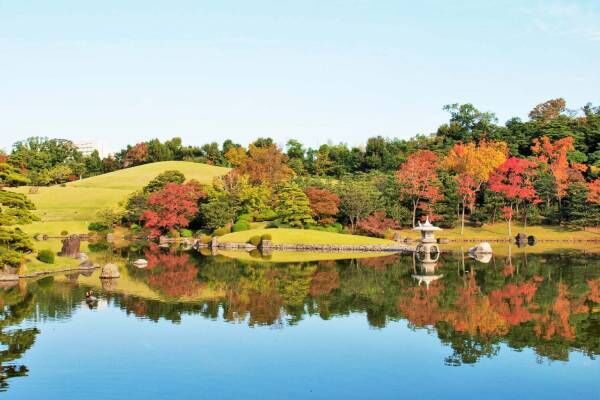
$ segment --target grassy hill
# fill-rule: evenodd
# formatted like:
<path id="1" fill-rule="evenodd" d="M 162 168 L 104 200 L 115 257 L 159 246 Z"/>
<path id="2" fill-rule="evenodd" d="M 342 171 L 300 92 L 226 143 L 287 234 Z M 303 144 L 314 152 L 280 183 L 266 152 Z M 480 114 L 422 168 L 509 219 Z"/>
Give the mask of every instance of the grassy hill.
<path id="1" fill-rule="evenodd" d="M 87 231 L 87 224 L 95 218 L 97 211 L 103 208 L 115 206 L 132 192 L 141 188 L 157 175 L 167 170 L 180 170 L 188 180 L 194 179 L 204 184 L 211 184 L 214 177 L 226 174 L 230 169 L 203 164 L 181 161 L 166 161 L 138 166 L 69 183 L 64 186 L 57 185 L 48 187 L 40 187 L 36 194 L 29 194 L 29 198 L 36 204 L 37 209 L 36 213 L 42 221 L 23 226 L 23 229 L 31 233 L 40 232 L 51 234 L 59 234 L 63 229 L 73 233 Z M 14 190 L 28 195 L 29 187 L 21 187 Z"/>

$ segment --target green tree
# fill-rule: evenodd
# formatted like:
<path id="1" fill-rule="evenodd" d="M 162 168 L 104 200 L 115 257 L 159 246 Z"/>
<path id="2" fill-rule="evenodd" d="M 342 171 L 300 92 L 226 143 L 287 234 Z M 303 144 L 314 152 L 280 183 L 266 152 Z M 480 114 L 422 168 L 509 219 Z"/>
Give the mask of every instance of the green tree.
<path id="1" fill-rule="evenodd" d="M 380 208 L 381 202 L 381 194 L 374 185 L 373 183 L 366 179 L 346 179 L 341 184 L 338 190 L 341 201 L 340 206 L 342 213 L 350 223 L 352 232 L 354 232 L 361 219 L 366 217 L 376 210 Z"/>
<path id="2" fill-rule="evenodd" d="M 16 267 L 20 265 L 24 254 L 33 251 L 33 244 L 29 236 L 18 228 L 12 228 L 12 226 L 26 224 L 38 219 L 32 212 L 35 208 L 34 204 L 23 194 L 0 190 L 0 266 L 9 266 Z"/>
<path id="3" fill-rule="evenodd" d="M 587 186 L 583 183 L 576 183 L 569 186 L 560 211 L 562 215 L 562 219 L 568 226 L 577 227 L 585 227 L 588 223 L 590 206 L 586 203 L 588 194 Z"/>
<path id="4" fill-rule="evenodd" d="M 160 190 L 165 187 L 169 183 L 176 183 L 181 184 L 185 182 L 185 175 L 179 171 L 175 170 L 168 170 L 163 172 L 150 181 L 143 189 L 144 193 L 152 193 Z"/>
<path id="5" fill-rule="evenodd" d="M 300 186 L 291 182 L 280 185 L 277 190 L 277 202 L 276 211 L 282 222 L 294 227 L 302 227 L 308 224 L 314 224 L 315 222 L 312 217 L 312 211 L 310 207 L 309 199 Z"/>
<path id="6" fill-rule="evenodd" d="M 235 200 L 227 192 L 220 190 L 211 190 L 208 194 L 208 201 L 200 205 L 200 213 L 203 227 L 204 227 L 211 231 L 229 224 L 233 223 L 239 208 L 237 205 Z"/>

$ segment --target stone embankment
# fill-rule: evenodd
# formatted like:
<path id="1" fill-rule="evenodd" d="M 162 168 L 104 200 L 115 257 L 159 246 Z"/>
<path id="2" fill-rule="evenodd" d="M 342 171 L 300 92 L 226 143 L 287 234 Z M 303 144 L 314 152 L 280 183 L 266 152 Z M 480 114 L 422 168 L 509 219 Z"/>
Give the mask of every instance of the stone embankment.
<path id="1" fill-rule="evenodd" d="M 403 243 L 364 245 L 322 244 L 275 244 L 268 240 L 263 240 L 259 246 L 258 249 L 265 251 L 307 251 L 330 252 L 411 252 L 415 251 L 415 246 L 410 245 Z M 214 237 L 210 247 L 214 248 L 230 250 L 238 250 L 251 251 L 258 247 L 247 243 L 218 242 Z M 196 247 L 201 247 L 198 242 Z"/>

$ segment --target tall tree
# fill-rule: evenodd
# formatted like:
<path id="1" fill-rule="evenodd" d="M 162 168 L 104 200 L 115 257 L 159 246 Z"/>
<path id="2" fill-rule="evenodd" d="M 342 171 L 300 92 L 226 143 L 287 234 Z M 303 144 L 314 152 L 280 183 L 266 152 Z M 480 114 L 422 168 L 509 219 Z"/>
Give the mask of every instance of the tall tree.
<path id="1" fill-rule="evenodd" d="M 282 222 L 294 227 L 303 227 L 308 224 L 313 224 L 314 221 L 311 215 L 312 213 L 308 197 L 296 183 L 284 183 L 279 186 L 277 190 L 277 204 L 276 211 Z"/>
<path id="2" fill-rule="evenodd" d="M 567 189 L 570 184 L 575 182 L 579 182 L 583 180 L 581 173 L 585 168 L 578 163 L 570 162 L 568 157 L 570 152 L 574 151 L 574 141 L 573 137 L 565 137 L 553 142 L 547 135 L 533 140 L 532 151 L 538 161 L 542 164 L 544 168 L 551 172 L 554 178 L 556 187 L 556 196 L 560 207 L 563 198 L 566 194 Z"/>
<path id="3" fill-rule="evenodd" d="M 340 199 L 338 195 L 324 188 L 310 187 L 305 190 L 305 192 L 308 197 L 313 216 L 320 224 L 325 225 L 332 224 L 335 220 L 335 216 L 339 213 Z"/>
<path id="4" fill-rule="evenodd" d="M 491 191 L 502 194 L 508 203 L 508 207 L 502 210 L 505 216 L 509 215 L 508 222 L 508 228 L 509 236 L 512 234 L 511 223 L 513 215 L 513 211 L 515 207 L 517 212 L 520 204 L 535 203 L 538 199 L 533 182 L 535 175 L 536 163 L 525 159 L 511 157 L 498 167 L 496 171 L 490 176 L 489 185 Z"/>
<path id="5" fill-rule="evenodd" d="M 341 200 L 340 205 L 341 210 L 350 223 L 351 231 L 355 231 L 358 223 L 364 218 L 379 208 L 381 201 L 381 194 L 374 185 L 373 183 L 366 179 L 345 179 L 339 187 L 339 195 Z"/>
<path id="6" fill-rule="evenodd" d="M 407 159 L 396 172 L 396 178 L 400 186 L 401 195 L 412 202 L 412 219 L 413 227 L 416 226 L 416 213 L 422 202 L 428 202 L 433 204 L 441 198 L 439 187 L 439 182 L 437 173 L 438 165 L 438 158 L 434 152 L 427 150 L 422 150 L 410 155 Z"/>
<path id="7" fill-rule="evenodd" d="M 199 208 L 198 200 L 205 196 L 198 182 L 191 181 L 184 184 L 170 183 L 160 190 L 151 194 L 148 198 L 148 207 L 150 208 L 143 213 L 142 218 L 145 227 L 149 229 L 151 237 L 156 237 L 173 229 L 178 229 L 187 227 L 192 219 L 198 214 Z"/>
<path id="8" fill-rule="evenodd" d="M 287 164 L 288 157 L 274 144 L 258 146 L 254 144 L 250 144 L 248 152 L 248 156 L 236 169 L 241 175 L 248 175 L 251 183 L 256 184 L 265 183 L 275 185 L 281 182 L 285 181 L 294 176 L 294 172 Z"/>

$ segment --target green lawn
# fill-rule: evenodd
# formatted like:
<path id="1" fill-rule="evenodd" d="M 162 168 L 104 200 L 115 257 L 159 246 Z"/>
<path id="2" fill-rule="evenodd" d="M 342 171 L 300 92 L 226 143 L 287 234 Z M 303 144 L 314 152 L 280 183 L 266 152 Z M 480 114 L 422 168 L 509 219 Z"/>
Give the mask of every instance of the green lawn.
<path id="1" fill-rule="evenodd" d="M 512 229 L 513 236 L 521 232 L 535 236 L 540 240 L 561 240 L 565 241 L 574 240 L 588 240 L 593 239 L 600 240 L 600 230 L 573 230 L 560 226 L 529 226 L 526 228 L 517 224 L 513 224 Z M 460 227 L 439 231 L 435 236 L 442 237 L 454 240 L 466 239 L 467 240 L 496 240 L 505 239 L 509 236 L 506 223 L 498 223 L 496 224 L 488 224 L 481 227 L 475 227 L 465 226 L 464 235 L 460 235 Z M 407 236 L 415 238 L 419 237 L 419 233 L 409 229 L 405 229 L 399 232 L 403 236 Z"/>
<path id="2" fill-rule="evenodd" d="M 393 244 L 393 241 L 382 239 L 356 235 L 341 234 L 305 229 L 282 229 L 254 229 L 232 233 L 219 237 L 219 242 L 230 243 L 245 243 L 253 236 L 260 236 L 264 234 L 270 234 L 274 244 L 319 244 L 342 245 L 359 245 L 382 244 Z"/>
<path id="3" fill-rule="evenodd" d="M 87 226 L 95 217 L 98 210 L 109 207 L 114 207 L 134 191 L 141 188 L 157 175 L 167 170 L 180 170 L 188 180 L 194 179 L 203 184 L 211 184 L 214 178 L 227 173 L 230 169 L 197 163 L 180 161 L 169 161 L 143 165 L 69 183 L 65 186 L 40 187 L 36 194 L 29 194 L 29 187 L 21 187 L 14 190 L 28 195 L 37 207 L 36 213 L 42 221 L 21 227 L 26 231 L 32 233 L 42 232 L 53 235 L 65 230 L 71 233 L 82 233 L 87 231 Z"/>

